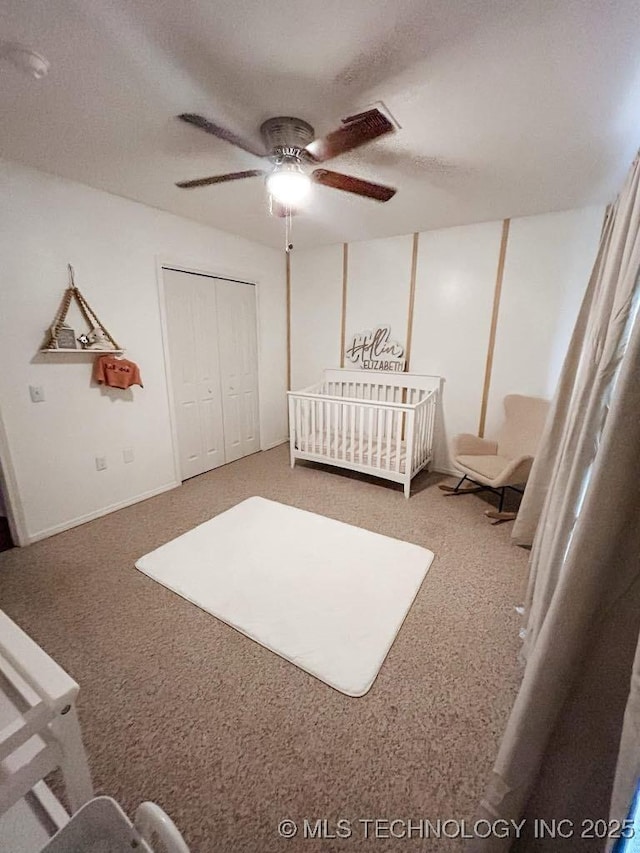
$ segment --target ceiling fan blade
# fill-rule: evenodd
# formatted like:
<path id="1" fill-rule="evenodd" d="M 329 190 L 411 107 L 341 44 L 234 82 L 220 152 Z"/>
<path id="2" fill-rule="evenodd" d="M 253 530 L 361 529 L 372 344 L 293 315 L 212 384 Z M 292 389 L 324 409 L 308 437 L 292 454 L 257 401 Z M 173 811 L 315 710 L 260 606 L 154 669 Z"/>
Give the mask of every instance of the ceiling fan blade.
<path id="1" fill-rule="evenodd" d="M 311 177 L 314 182 L 336 189 L 371 198 L 380 202 L 387 202 L 396 194 L 397 189 L 378 184 L 351 176 L 323 169 L 317 169 L 312 173 Z"/>
<path id="2" fill-rule="evenodd" d="M 197 114 L 191 114 L 185 113 L 179 115 L 178 118 L 205 131 L 217 137 L 258 157 L 263 157 L 267 156 L 266 152 L 250 142 L 248 142 L 229 130 L 216 124 L 208 119 Z"/>
<path id="3" fill-rule="evenodd" d="M 248 170 L 240 172 L 232 173 L 175 183 L 177 187 L 187 189 L 211 185 L 219 183 L 258 176 L 266 174 L 263 170 Z"/>
<path id="4" fill-rule="evenodd" d="M 367 143 L 394 130 L 394 126 L 379 109 L 375 108 L 344 119 L 342 127 L 330 133 L 323 138 L 315 140 L 307 145 L 305 151 L 317 162 L 323 162 Z"/>

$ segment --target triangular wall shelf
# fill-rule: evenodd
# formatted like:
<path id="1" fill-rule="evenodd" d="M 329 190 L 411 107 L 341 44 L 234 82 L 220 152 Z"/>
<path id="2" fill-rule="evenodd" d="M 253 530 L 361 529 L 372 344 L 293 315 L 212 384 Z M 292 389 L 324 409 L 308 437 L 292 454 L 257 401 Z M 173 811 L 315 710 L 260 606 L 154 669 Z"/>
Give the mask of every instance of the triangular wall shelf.
<path id="1" fill-rule="evenodd" d="M 101 322 L 80 291 L 75 284 L 73 267 L 69 263 L 70 286 L 65 290 L 61 304 L 55 319 L 48 332 L 46 342 L 39 352 L 49 354 L 77 354 L 81 353 L 94 354 L 122 354 L 124 351 Z M 77 340 L 74 331 L 65 327 L 64 323 L 72 300 L 76 302 L 82 315 L 88 324 L 87 338 L 94 337 L 95 345 L 79 346 L 69 346 L 69 342 Z M 68 334 L 64 335 L 65 330 Z"/>

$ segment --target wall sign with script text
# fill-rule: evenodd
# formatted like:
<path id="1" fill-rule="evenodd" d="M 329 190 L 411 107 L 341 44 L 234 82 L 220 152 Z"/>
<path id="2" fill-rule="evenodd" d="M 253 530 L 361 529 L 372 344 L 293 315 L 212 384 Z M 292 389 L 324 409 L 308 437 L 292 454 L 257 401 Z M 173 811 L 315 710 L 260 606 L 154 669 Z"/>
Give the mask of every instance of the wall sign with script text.
<path id="1" fill-rule="evenodd" d="M 379 326 L 374 329 L 354 334 L 350 344 L 345 353 L 346 358 L 361 369 L 403 372 L 405 367 L 404 348 L 400 343 L 391 339 L 391 331 L 390 326 Z"/>

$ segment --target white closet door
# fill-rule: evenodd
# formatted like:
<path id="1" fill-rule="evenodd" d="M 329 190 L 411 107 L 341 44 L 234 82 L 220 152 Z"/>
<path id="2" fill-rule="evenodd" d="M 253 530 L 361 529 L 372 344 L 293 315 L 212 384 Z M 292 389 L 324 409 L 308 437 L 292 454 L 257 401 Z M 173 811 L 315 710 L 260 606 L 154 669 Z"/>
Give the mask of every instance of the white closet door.
<path id="1" fill-rule="evenodd" d="M 227 462 L 258 451 L 260 447 L 259 425 L 256 316 L 255 287 L 248 284 L 218 280 L 217 285 L 219 344 L 224 421 L 225 453 Z"/>
<path id="2" fill-rule="evenodd" d="M 218 346 L 217 337 L 218 321 L 216 279 L 170 270 L 164 270 L 165 295 L 171 374 L 178 439 L 181 474 L 183 480 L 208 471 L 228 461 L 225 457 Z"/>

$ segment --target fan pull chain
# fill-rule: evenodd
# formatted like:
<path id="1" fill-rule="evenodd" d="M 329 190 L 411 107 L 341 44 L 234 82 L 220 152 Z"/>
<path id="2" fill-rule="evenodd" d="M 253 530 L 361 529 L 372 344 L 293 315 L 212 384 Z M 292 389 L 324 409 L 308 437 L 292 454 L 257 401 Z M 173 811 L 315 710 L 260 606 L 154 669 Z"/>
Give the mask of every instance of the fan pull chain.
<path id="1" fill-rule="evenodd" d="M 292 218 L 291 212 L 291 208 L 287 207 L 285 218 L 285 253 L 288 254 L 292 251 L 293 245 L 291 242 Z"/>
<path id="2" fill-rule="evenodd" d="M 285 253 L 289 254 L 293 248 L 293 244 L 291 242 L 292 220 L 292 211 L 290 206 L 284 206 L 285 212 L 283 219 L 284 219 L 285 231 Z M 269 211 L 270 215 L 274 215 L 274 198 L 269 193 L 268 198 Z"/>

